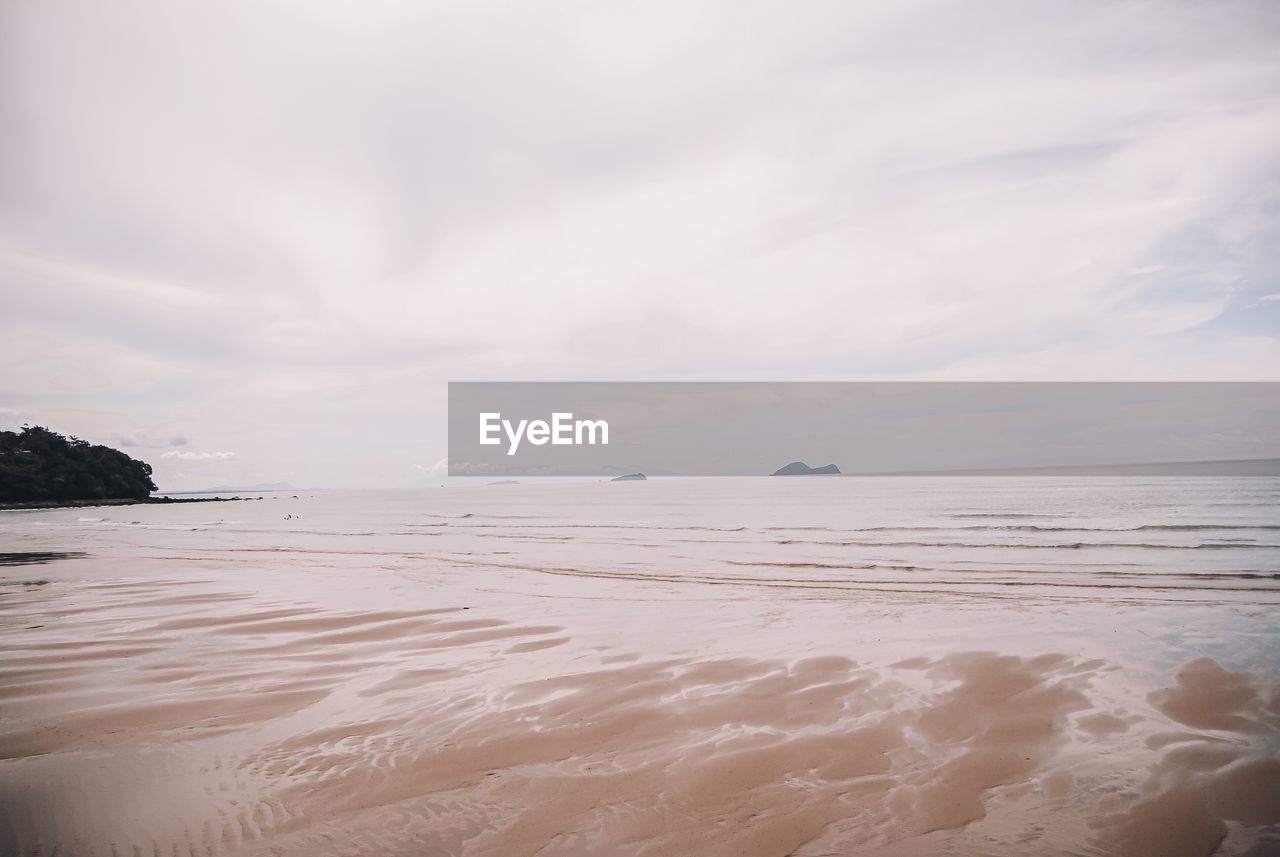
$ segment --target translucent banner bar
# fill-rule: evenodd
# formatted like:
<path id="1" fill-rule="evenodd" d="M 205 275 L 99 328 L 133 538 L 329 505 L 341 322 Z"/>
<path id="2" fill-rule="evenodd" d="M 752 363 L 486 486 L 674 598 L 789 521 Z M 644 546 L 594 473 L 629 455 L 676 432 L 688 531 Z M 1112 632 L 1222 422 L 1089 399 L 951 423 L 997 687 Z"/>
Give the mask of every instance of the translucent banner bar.
<path id="1" fill-rule="evenodd" d="M 641 382 L 458 382 L 449 384 L 449 472 L 451 476 L 708 476 L 992 472 L 1182 475 L 1264 475 L 1280 473 L 1280 383 L 981 383 L 769 382 L 765 383 Z"/>

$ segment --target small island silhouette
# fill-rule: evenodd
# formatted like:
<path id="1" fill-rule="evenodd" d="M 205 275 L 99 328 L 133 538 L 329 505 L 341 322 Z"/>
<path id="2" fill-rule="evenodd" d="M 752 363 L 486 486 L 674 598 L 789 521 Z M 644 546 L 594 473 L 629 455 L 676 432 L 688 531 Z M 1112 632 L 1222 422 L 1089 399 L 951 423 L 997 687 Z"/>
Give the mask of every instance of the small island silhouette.
<path id="1" fill-rule="evenodd" d="M 840 475 L 842 471 L 834 464 L 830 464 L 820 467 L 810 467 L 803 462 L 796 461 L 788 464 L 771 474 L 773 476 L 818 475 Z"/>
<path id="2" fill-rule="evenodd" d="M 635 473 L 618 476 L 609 481 L 646 481 L 647 477 L 642 473 Z"/>

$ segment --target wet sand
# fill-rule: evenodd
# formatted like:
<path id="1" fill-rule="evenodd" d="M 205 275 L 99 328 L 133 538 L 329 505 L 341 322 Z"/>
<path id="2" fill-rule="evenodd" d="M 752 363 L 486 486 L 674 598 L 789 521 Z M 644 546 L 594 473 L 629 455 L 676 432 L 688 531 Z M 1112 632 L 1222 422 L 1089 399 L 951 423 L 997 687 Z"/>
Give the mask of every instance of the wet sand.
<path id="1" fill-rule="evenodd" d="M 140 542 L 116 555 L 47 556 L 6 570 L 0 601 L 0 853 L 19 855 L 750 855 L 1101 855 L 1167 857 L 1280 854 L 1280 690 L 1264 666 L 1235 670 L 1172 639 L 1270 628 L 1269 609 L 1139 603 L 1088 607 L 1054 596 L 937 604 L 937 595 L 734 587 L 698 579 L 655 583 L 557 573 L 532 575 L 496 564 L 481 574 L 462 550 L 450 564 L 389 552 L 378 560 L 333 544 L 261 558 L 227 548 L 173 557 L 168 543 Z M 1131 642 L 1153 637 L 1147 653 Z"/>

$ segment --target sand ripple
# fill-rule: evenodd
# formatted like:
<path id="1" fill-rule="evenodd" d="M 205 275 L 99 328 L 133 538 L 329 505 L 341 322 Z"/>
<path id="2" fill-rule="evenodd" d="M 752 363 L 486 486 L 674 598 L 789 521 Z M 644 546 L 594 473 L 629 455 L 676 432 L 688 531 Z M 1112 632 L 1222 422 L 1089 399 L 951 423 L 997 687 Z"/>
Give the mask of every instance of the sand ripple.
<path id="1" fill-rule="evenodd" d="M 787 855 L 1074 854 L 1124 857 L 1275 853 L 1280 844 L 1280 690 L 1258 677 L 1202 658 L 1156 680 L 1143 695 L 1116 693 L 1145 680 L 1107 660 L 1059 653 L 958 650 L 942 643 L 892 660 L 847 650 L 761 657 L 686 654 L 668 658 L 591 644 L 574 627 L 477 608 L 443 596 L 384 610 L 328 606 L 185 579 L 117 579 L 21 588 L 2 599 L 0 835 L 4 854 L 309 855 Z"/>

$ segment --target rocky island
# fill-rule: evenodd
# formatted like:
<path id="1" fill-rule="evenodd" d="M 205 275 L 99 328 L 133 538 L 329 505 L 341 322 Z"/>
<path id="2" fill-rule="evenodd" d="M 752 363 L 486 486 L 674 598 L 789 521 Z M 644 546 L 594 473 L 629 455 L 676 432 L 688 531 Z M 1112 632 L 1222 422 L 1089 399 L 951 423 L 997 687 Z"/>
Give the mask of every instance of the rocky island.
<path id="1" fill-rule="evenodd" d="M 803 462 L 796 461 L 788 464 L 771 474 L 773 476 L 818 475 L 840 475 L 842 471 L 834 464 L 830 464 L 820 467 L 810 467 Z"/>

